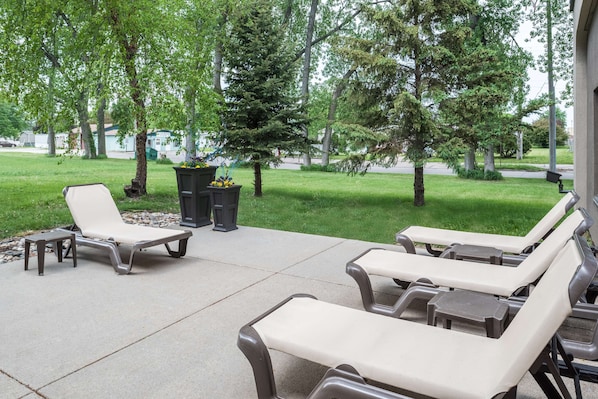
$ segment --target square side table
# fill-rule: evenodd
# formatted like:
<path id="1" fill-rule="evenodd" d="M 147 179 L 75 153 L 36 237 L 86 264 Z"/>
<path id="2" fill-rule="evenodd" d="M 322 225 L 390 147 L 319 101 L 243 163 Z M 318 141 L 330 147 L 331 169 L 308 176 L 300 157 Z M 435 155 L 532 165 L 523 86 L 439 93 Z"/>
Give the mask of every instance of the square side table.
<path id="1" fill-rule="evenodd" d="M 438 319 L 443 319 L 445 328 L 450 329 L 452 320 L 460 321 L 479 326 L 485 328 L 487 336 L 493 338 L 498 338 L 504 330 L 509 312 L 509 306 L 491 295 L 467 291 L 460 291 L 445 291 L 441 292 L 432 298 L 428 303 L 427 308 L 429 325 L 436 325 Z"/>
<path id="2" fill-rule="evenodd" d="M 30 247 L 32 243 L 36 245 L 37 249 L 38 265 L 38 275 L 43 276 L 44 272 L 45 250 L 46 243 L 54 243 L 55 247 L 55 252 L 58 258 L 58 262 L 62 262 L 63 256 L 62 244 L 64 240 L 70 240 L 73 259 L 73 267 L 77 267 L 76 250 L 75 233 L 72 233 L 60 231 L 51 231 L 32 235 L 25 237 L 25 262 L 24 269 L 28 270 L 30 250 Z"/>

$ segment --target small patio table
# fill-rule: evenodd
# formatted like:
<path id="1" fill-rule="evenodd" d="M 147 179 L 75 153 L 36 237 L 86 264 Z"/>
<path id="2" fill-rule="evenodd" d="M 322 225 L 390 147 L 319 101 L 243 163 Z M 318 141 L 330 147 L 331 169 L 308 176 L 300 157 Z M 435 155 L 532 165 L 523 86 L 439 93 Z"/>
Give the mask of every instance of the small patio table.
<path id="1" fill-rule="evenodd" d="M 38 266 L 38 274 L 43 277 L 44 271 L 45 249 L 46 243 L 55 243 L 55 252 L 58 258 L 58 262 L 62 262 L 63 258 L 63 253 L 62 244 L 64 240 L 70 240 L 71 250 L 72 248 L 73 267 L 77 267 L 75 234 L 73 233 L 60 231 L 52 231 L 32 235 L 25 237 L 25 260 L 24 269 L 28 270 L 30 247 L 31 243 L 35 244 L 37 248 Z"/>
<path id="2" fill-rule="evenodd" d="M 486 329 L 487 336 L 493 338 L 498 338 L 504 330 L 509 310 L 509 306 L 505 303 L 500 301 L 495 297 L 491 295 L 461 290 L 455 291 L 444 291 L 439 293 L 428 302 L 428 325 L 436 325 L 438 319 L 444 319 L 444 328 L 450 329 L 452 320 L 460 321 L 480 326 Z"/>
<path id="3" fill-rule="evenodd" d="M 502 265 L 503 251 L 496 248 L 484 246 L 459 244 L 456 244 L 446 250 L 441 256 L 451 259 L 462 260 L 467 260 L 481 262 L 486 262 L 491 264 Z"/>

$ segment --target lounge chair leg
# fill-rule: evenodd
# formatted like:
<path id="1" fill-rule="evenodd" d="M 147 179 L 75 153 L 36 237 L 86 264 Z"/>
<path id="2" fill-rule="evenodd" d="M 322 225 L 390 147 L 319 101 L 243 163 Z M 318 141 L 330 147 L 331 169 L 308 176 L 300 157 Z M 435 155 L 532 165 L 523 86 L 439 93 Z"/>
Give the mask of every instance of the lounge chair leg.
<path id="1" fill-rule="evenodd" d="M 314 389 L 306 399 L 354 398 L 355 399 L 412 399 L 412 397 L 389 391 L 367 384 L 365 380 L 361 377 L 353 367 L 343 364 L 334 369 L 329 369 L 318 385 Z"/>
<path id="2" fill-rule="evenodd" d="M 170 247 L 168 243 L 164 244 L 170 256 L 177 258 L 183 257 L 186 253 L 188 239 L 181 239 L 183 240 L 179 240 L 178 249 L 178 251 L 173 251 Z"/>
<path id="3" fill-rule="evenodd" d="M 549 354 L 549 348 L 544 349 L 530 369 L 530 372 L 548 399 L 572 399 L 571 395 L 564 384 L 564 383 L 557 367 Z M 560 390 L 560 393 L 548 377 L 547 372 L 552 375 Z"/>
<path id="4" fill-rule="evenodd" d="M 504 395 L 502 399 L 516 399 L 517 395 L 517 386 L 514 386 Z"/>

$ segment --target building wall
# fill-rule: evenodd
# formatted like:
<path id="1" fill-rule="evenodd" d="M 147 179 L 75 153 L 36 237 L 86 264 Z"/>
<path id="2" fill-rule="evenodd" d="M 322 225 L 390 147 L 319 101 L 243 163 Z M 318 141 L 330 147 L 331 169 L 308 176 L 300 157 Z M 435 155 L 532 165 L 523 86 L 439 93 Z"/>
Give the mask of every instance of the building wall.
<path id="1" fill-rule="evenodd" d="M 575 0 L 574 7 L 574 65 L 575 77 L 574 89 L 575 93 L 574 102 L 575 154 L 575 189 L 581 196 L 580 205 L 588 210 L 595 222 L 591 230 L 591 234 L 595 241 L 598 241 L 598 12 L 596 12 L 598 0 Z"/>

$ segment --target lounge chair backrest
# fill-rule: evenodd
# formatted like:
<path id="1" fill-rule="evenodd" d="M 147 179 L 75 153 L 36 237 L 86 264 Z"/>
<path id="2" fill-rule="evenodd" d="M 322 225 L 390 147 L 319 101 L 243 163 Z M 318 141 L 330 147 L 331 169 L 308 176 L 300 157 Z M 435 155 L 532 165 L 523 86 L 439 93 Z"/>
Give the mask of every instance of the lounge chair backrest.
<path id="1" fill-rule="evenodd" d="M 572 313 L 572 302 L 576 302 L 592 280 L 597 268 L 596 258 L 592 255 L 591 250 L 583 237 L 575 235 L 555 258 L 548 270 L 541 279 L 524 305 L 514 318 L 503 335 L 499 339 L 509 351 L 503 351 L 500 356 L 511 359 L 511 363 L 504 381 L 515 381 L 523 375 L 530 363 L 549 341 L 564 319 Z"/>
<path id="2" fill-rule="evenodd" d="M 573 191 L 570 191 L 558 202 L 553 207 L 525 236 L 529 241 L 534 243 L 538 242 L 549 232 L 552 227 L 556 225 L 561 218 L 576 204 L 580 197 Z"/>
<path id="3" fill-rule="evenodd" d="M 574 234 L 582 234 L 591 226 L 592 220 L 585 209 L 580 208 L 567 217 L 524 261 L 522 264 L 514 269 L 515 274 L 518 274 L 517 279 L 523 283 L 528 284 L 532 283 L 541 276 L 548 266 L 570 237 Z"/>
<path id="4" fill-rule="evenodd" d="M 86 229 L 104 225 L 116 225 L 124 223 L 120 214 L 108 189 L 104 184 L 96 184 L 69 186 L 62 191 L 75 223 L 79 228 L 85 234 Z"/>

